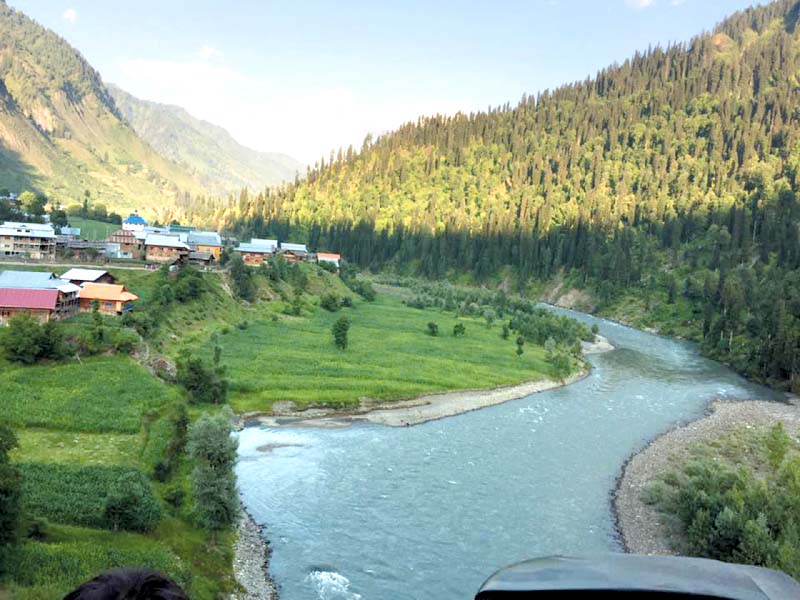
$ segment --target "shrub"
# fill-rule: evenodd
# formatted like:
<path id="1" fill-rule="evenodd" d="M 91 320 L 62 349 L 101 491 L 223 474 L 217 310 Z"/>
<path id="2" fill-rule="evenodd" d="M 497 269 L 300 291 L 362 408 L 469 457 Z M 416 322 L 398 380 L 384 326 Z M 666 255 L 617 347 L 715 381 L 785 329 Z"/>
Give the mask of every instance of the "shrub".
<path id="1" fill-rule="evenodd" d="M 465 333 L 465 327 L 462 323 L 458 323 L 454 326 L 453 331 L 454 338 L 455 337 L 463 336 Z"/>
<path id="2" fill-rule="evenodd" d="M 346 350 L 348 343 L 348 334 L 350 326 L 350 320 L 345 316 L 341 316 L 334 324 L 332 328 L 332 332 L 335 344 L 340 350 Z"/>
<path id="3" fill-rule="evenodd" d="M 353 302 L 351 297 L 349 296 L 343 296 L 342 300 L 341 301 L 341 307 L 345 308 L 349 308 L 353 306 Z"/>
<path id="4" fill-rule="evenodd" d="M 153 530 L 161 519 L 161 509 L 148 484 L 138 472 L 128 472 L 120 475 L 106 497 L 104 505 L 104 517 L 109 526 L 116 532 L 120 529 L 145 532 Z"/>
<path id="5" fill-rule="evenodd" d="M 427 325 L 427 331 L 428 335 L 434 336 L 438 336 L 438 330 L 439 332 L 438 326 L 439 325 L 434 322 L 429 322 Z"/>
<path id="6" fill-rule="evenodd" d="M 328 293 L 323 296 L 320 301 L 320 306 L 324 309 L 330 312 L 337 312 L 340 308 L 340 299 L 336 294 L 332 293 Z"/>
<path id="7" fill-rule="evenodd" d="M 8 326 L 0 339 L 4 355 L 9 361 L 27 364 L 33 364 L 40 360 L 47 359 L 58 359 L 63 357 L 65 351 L 63 334 L 55 321 L 49 321 L 42 325 L 34 318 L 26 314 L 19 314 L 9 321 Z"/>
<path id="8" fill-rule="evenodd" d="M 228 383 L 224 376 L 224 369 L 219 367 L 215 368 L 207 366 L 199 357 L 183 357 L 177 364 L 177 381 L 186 389 L 190 402 L 197 404 L 201 403 L 218 404 L 224 403 L 227 397 Z"/>

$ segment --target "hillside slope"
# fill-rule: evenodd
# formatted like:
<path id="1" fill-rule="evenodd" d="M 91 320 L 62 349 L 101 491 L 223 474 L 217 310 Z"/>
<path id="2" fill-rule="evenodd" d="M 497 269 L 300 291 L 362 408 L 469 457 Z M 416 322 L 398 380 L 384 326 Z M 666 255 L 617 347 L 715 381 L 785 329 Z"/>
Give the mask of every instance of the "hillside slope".
<path id="1" fill-rule="evenodd" d="M 669 310 L 669 319 L 679 319 L 711 356 L 727 361 L 751 376 L 800 389 L 800 200 L 800 37 L 798 0 L 780 0 L 732 15 L 711 32 L 667 48 L 656 47 L 584 80 L 488 112 L 424 118 L 316 166 L 306 179 L 279 192 L 261 195 L 238 204 L 240 236 L 306 236 L 312 247 L 334 248 L 364 267 L 412 270 L 434 278 L 463 270 L 484 281 L 510 265 L 522 290 L 532 280 L 548 280 L 563 270 L 574 284 L 595 288 L 601 306 L 616 303 L 622 294 L 633 294 L 642 312 L 652 312 L 654 301 L 683 306 L 684 311 Z"/>
<path id="2" fill-rule="evenodd" d="M 31 188 L 45 192 L 64 204 L 80 197 L 87 188 L 109 208 L 121 210 L 137 207 L 151 213 L 171 204 L 184 192 L 201 193 L 203 188 L 182 168 L 158 154 L 123 121 L 99 75 L 74 48 L 61 38 L 0 0 L 0 186 L 15 190 Z"/>
<path id="3" fill-rule="evenodd" d="M 139 99 L 109 83 L 108 89 L 123 117 L 134 129 L 138 135 L 163 156 L 179 164 L 211 192 L 226 194 L 241 188 L 259 189 L 293 179 L 302 166 L 299 162 L 284 154 L 259 152 L 241 145 L 223 128 L 195 118 L 181 107 L 156 103 Z"/>

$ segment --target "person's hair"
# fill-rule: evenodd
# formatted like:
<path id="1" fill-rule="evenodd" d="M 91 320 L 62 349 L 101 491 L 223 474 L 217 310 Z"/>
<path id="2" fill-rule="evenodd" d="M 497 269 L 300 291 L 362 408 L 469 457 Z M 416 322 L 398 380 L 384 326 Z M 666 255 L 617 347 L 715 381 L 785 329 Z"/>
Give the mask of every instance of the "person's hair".
<path id="1" fill-rule="evenodd" d="M 185 592 L 172 580 L 158 571 L 150 569 L 116 569 L 99 575 L 93 579 L 83 584 L 65 596 L 63 600 L 190 600 Z"/>

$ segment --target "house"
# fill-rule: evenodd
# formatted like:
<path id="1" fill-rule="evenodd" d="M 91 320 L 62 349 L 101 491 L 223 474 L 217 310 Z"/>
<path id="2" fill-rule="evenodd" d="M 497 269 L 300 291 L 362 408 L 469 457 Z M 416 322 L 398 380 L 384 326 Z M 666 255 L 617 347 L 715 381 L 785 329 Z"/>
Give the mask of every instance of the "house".
<path id="1" fill-rule="evenodd" d="M 189 246 L 181 241 L 178 237 L 160 234 L 148 234 L 145 240 L 145 258 L 148 262 L 167 263 L 173 263 L 187 259 L 190 252 Z"/>
<path id="2" fill-rule="evenodd" d="M 120 315 L 131 310 L 132 310 L 132 302 L 139 300 L 138 296 L 125 290 L 124 285 L 118 285 L 102 283 L 85 283 L 81 288 L 79 294 L 81 312 L 92 312 L 96 301 L 100 313 Z"/>
<path id="3" fill-rule="evenodd" d="M 318 263 L 327 263 L 332 264 L 338 269 L 340 266 L 340 262 L 341 258 L 340 254 L 330 253 L 325 253 L 319 252 L 316 256 Z"/>
<path id="4" fill-rule="evenodd" d="M 212 265 L 216 260 L 214 256 L 211 252 L 191 251 L 189 254 L 188 259 L 191 264 L 202 266 L 206 268 Z"/>
<path id="5" fill-rule="evenodd" d="M 190 231 L 187 235 L 187 243 L 194 251 L 204 253 L 211 253 L 216 261 L 220 260 L 223 244 L 220 236 L 218 232 L 198 231 Z"/>
<path id="6" fill-rule="evenodd" d="M 53 289 L 0 288 L 0 325 L 4 326 L 8 324 L 8 321 L 19 314 L 28 314 L 43 324 L 55 316 L 58 297 L 58 291 Z"/>
<path id="7" fill-rule="evenodd" d="M 305 244 L 287 243 L 280 243 L 280 249 L 286 261 L 291 263 L 296 262 L 302 262 L 308 260 L 308 251 Z"/>
<path id="8" fill-rule="evenodd" d="M 72 268 L 63 274 L 60 278 L 79 286 L 85 283 L 101 283 L 112 284 L 116 282 L 116 278 L 107 271 L 94 269 Z"/>
<path id="9" fill-rule="evenodd" d="M 123 221 L 122 225 L 122 229 L 126 231 L 142 231 L 147 226 L 147 222 L 145 219 L 138 215 L 138 211 L 136 211 Z"/>
<path id="10" fill-rule="evenodd" d="M 138 259 L 143 257 L 144 250 L 143 239 L 140 241 L 132 231 L 126 230 L 118 230 L 111 234 L 107 239 L 108 244 L 115 244 L 119 245 L 118 255 L 114 256 L 116 258 Z"/>
<path id="11" fill-rule="evenodd" d="M 20 312 L 28 312 L 44 322 L 52 318 L 67 318 L 77 314 L 79 306 L 78 292 L 80 288 L 68 281 L 60 279 L 54 273 L 22 271 L 0 271 L 0 290 L 4 295 L 7 301 L 13 303 L 6 306 L 6 313 L 6 319 Z M 55 294 L 14 294 L 8 290 L 18 290 L 49 291 Z M 29 300 L 33 303 L 29 306 L 14 304 L 24 300 Z M 41 306 L 45 298 L 48 298 L 46 307 Z M 51 306 L 49 301 L 50 296 L 55 296 Z"/>
<path id="12" fill-rule="evenodd" d="M 234 250 L 241 255 L 245 264 L 250 265 L 257 266 L 261 264 L 277 251 L 278 245 L 277 240 L 252 238 L 250 243 L 242 243 Z"/>
<path id="13" fill-rule="evenodd" d="M 54 260 L 56 251 L 56 238 L 55 231 L 51 225 L 47 224 L 4 222 L 0 227 L 0 257 L 13 257 L 28 258 L 36 260 Z"/>

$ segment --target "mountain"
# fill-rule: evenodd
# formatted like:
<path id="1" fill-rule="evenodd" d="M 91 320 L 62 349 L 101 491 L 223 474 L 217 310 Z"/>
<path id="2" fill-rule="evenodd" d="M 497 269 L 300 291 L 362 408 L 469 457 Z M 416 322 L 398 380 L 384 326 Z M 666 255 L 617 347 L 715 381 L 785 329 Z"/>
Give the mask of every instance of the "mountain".
<path id="1" fill-rule="evenodd" d="M 259 152 L 240 145 L 225 129 L 193 117 L 184 108 L 141 100 L 109 83 L 108 89 L 123 117 L 131 125 L 138 135 L 163 156 L 180 165 L 211 192 L 223 194 L 246 187 L 260 189 L 294 179 L 297 172 L 304 169 L 299 162 L 284 154 Z"/>
<path id="2" fill-rule="evenodd" d="M 712 31 L 685 43 L 653 48 L 590 78 L 486 112 L 422 118 L 355 150 L 351 148 L 316 166 L 304 180 L 272 193 L 238 199 L 240 235 L 306 237 L 312 246 L 339 250 L 354 263 L 377 269 L 387 266 L 436 278 L 465 271 L 481 282 L 511 270 L 521 290 L 537 289 L 559 277 L 592 293 L 595 307 L 641 324 L 660 320 L 665 329 L 701 341 L 706 354 L 729 362 L 746 375 L 800 391 L 800 37 L 798 0 L 780 0 L 732 15 Z"/>
<path id="3" fill-rule="evenodd" d="M 44 192 L 63 204 L 82 198 L 85 190 L 89 190 L 94 200 L 117 210 L 137 208 L 150 213 L 169 206 L 184 193 L 200 194 L 204 189 L 184 169 L 161 156 L 142 140 L 122 118 L 99 75 L 74 48 L 61 38 L 0 0 L 0 186 L 15 190 L 31 188 Z"/>

